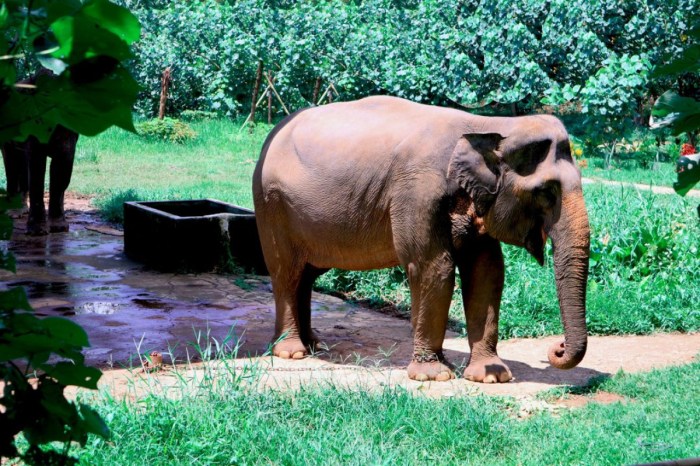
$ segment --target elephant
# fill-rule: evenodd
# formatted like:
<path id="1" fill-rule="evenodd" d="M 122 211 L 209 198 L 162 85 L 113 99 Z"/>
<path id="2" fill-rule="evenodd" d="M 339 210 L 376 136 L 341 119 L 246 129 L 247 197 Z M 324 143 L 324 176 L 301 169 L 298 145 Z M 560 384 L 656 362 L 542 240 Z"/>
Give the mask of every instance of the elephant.
<path id="1" fill-rule="evenodd" d="M 461 110 L 421 104 L 389 96 L 376 96 L 350 102 L 343 102 L 297 111 L 274 128 L 264 143 L 253 177 L 253 198 L 263 254 L 270 274 L 276 310 L 274 356 L 298 359 L 305 357 L 317 341 L 311 326 L 310 299 L 314 280 L 331 268 L 362 270 L 402 266 L 406 271 L 410 289 L 414 355 L 407 369 L 409 379 L 445 381 L 455 377 L 453 368 L 442 352 L 457 268 L 460 274 L 470 358 L 463 375 L 466 380 L 489 383 L 510 381 L 514 376 L 497 353 L 499 309 L 504 285 L 504 261 L 500 242 L 523 247 L 543 266 L 545 242 L 551 237 L 557 293 L 565 337 L 548 350 L 549 364 L 560 369 L 574 368 L 583 358 L 587 349 L 586 298 L 590 240 L 590 229 L 582 189 L 581 174 L 571 154 L 568 132 L 555 116 L 490 117 L 474 115 Z"/>
<path id="2" fill-rule="evenodd" d="M 8 196 L 21 195 L 25 208 L 27 199 L 29 199 L 29 213 L 27 223 L 27 235 L 45 235 L 51 232 L 64 232 L 69 230 L 64 211 L 64 195 L 71 179 L 78 134 L 69 129 L 57 124 L 47 143 L 40 143 L 33 135 L 23 142 L 10 141 L 2 145 L 2 151 L 6 174 Z M 47 157 L 53 158 L 50 165 L 48 223 L 44 199 L 44 183 L 46 171 Z"/>

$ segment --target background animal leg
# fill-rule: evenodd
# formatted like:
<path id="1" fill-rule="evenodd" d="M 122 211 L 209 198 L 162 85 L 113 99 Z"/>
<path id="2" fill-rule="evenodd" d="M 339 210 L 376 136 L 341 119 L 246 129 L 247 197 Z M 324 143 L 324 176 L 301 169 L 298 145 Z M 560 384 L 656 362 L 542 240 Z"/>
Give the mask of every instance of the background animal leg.
<path id="1" fill-rule="evenodd" d="M 65 218 L 64 205 L 64 196 L 71 179 L 75 152 L 78 136 L 77 134 L 63 127 L 57 127 L 53 135 L 49 144 L 52 155 L 50 170 L 49 193 L 49 207 L 48 211 L 49 223 L 49 230 L 52 232 L 63 232 L 68 231 L 69 226 Z"/>
<path id="2" fill-rule="evenodd" d="M 6 189 L 8 197 L 21 196 L 22 206 L 20 210 L 11 213 L 11 216 L 20 216 L 28 211 L 29 181 L 27 158 L 24 143 L 8 142 L 2 146 L 3 159 L 7 182 Z"/>
<path id="3" fill-rule="evenodd" d="M 30 138 L 26 144 L 27 156 L 29 171 L 29 194 L 30 202 L 29 215 L 27 223 L 27 235 L 44 235 L 48 234 L 48 230 L 46 220 L 46 211 L 44 201 L 44 182 L 46 170 L 46 154 L 42 144 L 38 143 L 34 138 Z"/>

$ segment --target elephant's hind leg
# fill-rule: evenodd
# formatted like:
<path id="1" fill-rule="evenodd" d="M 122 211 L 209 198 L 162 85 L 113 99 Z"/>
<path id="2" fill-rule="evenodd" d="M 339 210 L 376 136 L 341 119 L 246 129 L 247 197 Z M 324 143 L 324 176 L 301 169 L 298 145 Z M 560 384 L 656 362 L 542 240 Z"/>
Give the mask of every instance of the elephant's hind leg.
<path id="1" fill-rule="evenodd" d="M 412 320 L 414 331 L 414 356 L 407 369 L 409 378 L 420 381 L 434 380 L 439 381 L 444 381 L 455 378 L 451 368 L 444 359 L 442 351 L 451 299 L 454 286 L 454 265 L 451 257 L 446 251 L 438 254 L 431 260 L 419 260 L 408 264 L 407 270 L 411 292 L 412 314 Z"/>
<path id="2" fill-rule="evenodd" d="M 49 228 L 50 232 L 65 232 L 69 230 L 69 225 L 65 217 L 64 206 L 64 196 L 71 179 L 75 152 L 78 138 L 77 134 L 65 128 L 58 126 L 55 131 L 50 142 L 50 149 L 52 152 L 52 158 L 50 167 L 49 190 L 50 195 L 48 212 Z"/>
<path id="3" fill-rule="evenodd" d="M 308 265 L 301 267 L 292 267 L 272 278 L 276 309 L 276 333 L 273 355 L 285 358 L 300 359 L 307 355 L 309 350 L 315 349 L 316 339 L 311 328 L 311 294 L 314 280 L 323 272 Z"/>
<path id="4" fill-rule="evenodd" d="M 27 156 L 29 171 L 29 191 L 30 205 L 29 214 L 27 222 L 27 234 L 31 236 L 41 236 L 49 234 L 46 216 L 46 210 L 44 200 L 44 184 L 46 169 L 47 158 L 45 146 L 32 137 L 26 143 Z"/>
<path id="5" fill-rule="evenodd" d="M 27 156 L 24 143 L 12 142 L 7 142 L 2 147 L 2 152 L 5 169 L 7 185 L 6 189 L 8 197 L 19 196 L 21 205 L 18 209 L 13 209 L 7 213 L 13 218 L 18 218 L 25 214 L 29 211 L 28 207 L 29 195 L 29 177 L 27 161 Z"/>
<path id="6" fill-rule="evenodd" d="M 460 272 L 462 279 L 462 293 L 471 355 L 469 363 L 464 372 L 464 377 L 468 380 L 487 383 L 506 382 L 513 378 L 508 366 L 497 356 L 498 327 L 499 311 L 504 281 L 504 265 L 500 242 L 490 238 L 485 238 L 477 245 L 476 250 L 459 263 Z"/>

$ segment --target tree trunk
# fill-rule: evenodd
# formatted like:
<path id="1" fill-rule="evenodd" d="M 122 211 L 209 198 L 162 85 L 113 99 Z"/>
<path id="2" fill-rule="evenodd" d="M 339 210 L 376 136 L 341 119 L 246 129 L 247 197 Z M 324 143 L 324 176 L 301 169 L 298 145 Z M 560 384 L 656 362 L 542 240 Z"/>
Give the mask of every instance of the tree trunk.
<path id="1" fill-rule="evenodd" d="M 610 151 L 607 155 L 605 161 L 605 169 L 610 169 L 611 167 L 611 163 L 615 153 L 616 149 L 617 140 L 615 138 L 612 143 L 612 147 Z"/>
<path id="2" fill-rule="evenodd" d="M 249 120 L 251 123 L 254 122 L 257 101 L 262 78 L 263 68 L 263 62 L 261 59 L 258 63 L 258 65 L 254 87 L 252 95 L 251 110 Z"/>
<path id="3" fill-rule="evenodd" d="M 171 75 L 171 67 L 167 67 L 162 74 L 161 91 L 159 107 L 158 119 L 163 120 L 165 116 L 166 106 L 169 86 L 172 80 Z"/>
<path id="4" fill-rule="evenodd" d="M 318 104 L 317 99 L 318 101 L 318 96 L 319 94 L 322 81 L 320 77 L 317 77 L 314 87 L 312 98 L 312 106 L 316 106 Z"/>
<path id="5" fill-rule="evenodd" d="M 513 102 L 510 104 L 511 110 L 512 117 L 519 116 L 519 112 L 517 102 Z"/>

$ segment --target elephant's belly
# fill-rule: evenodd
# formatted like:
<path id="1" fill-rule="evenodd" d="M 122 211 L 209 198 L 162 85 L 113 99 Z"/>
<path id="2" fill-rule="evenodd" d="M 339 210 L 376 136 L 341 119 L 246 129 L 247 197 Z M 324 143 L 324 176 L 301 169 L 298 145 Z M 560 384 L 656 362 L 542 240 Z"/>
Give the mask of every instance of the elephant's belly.
<path id="1" fill-rule="evenodd" d="M 320 223 L 303 225 L 293 237 L 299 240 L 299 245 L 309 264 L 319 268 L 339 268 L 351 270 L 363 270 L 390 267 L 398 264 L 397 256 L 390 231 L 375 224 L 373 229 L 368 225 L 361 226 L 341 223 L 336 224 Z"/>
<path id="2" fill-rule="evenodd" d="M 330 245 L 319 244 L 308 246 L 308 262 L 315 267 L 323 269 L 333 268 L 337 268 L 349 270 L 364 270 L 385 268 L 395 266 L 399 264 L 396 254 L 393 250 L 382 250 L 374 248 L 359 248 L 341 247 Z"/>

